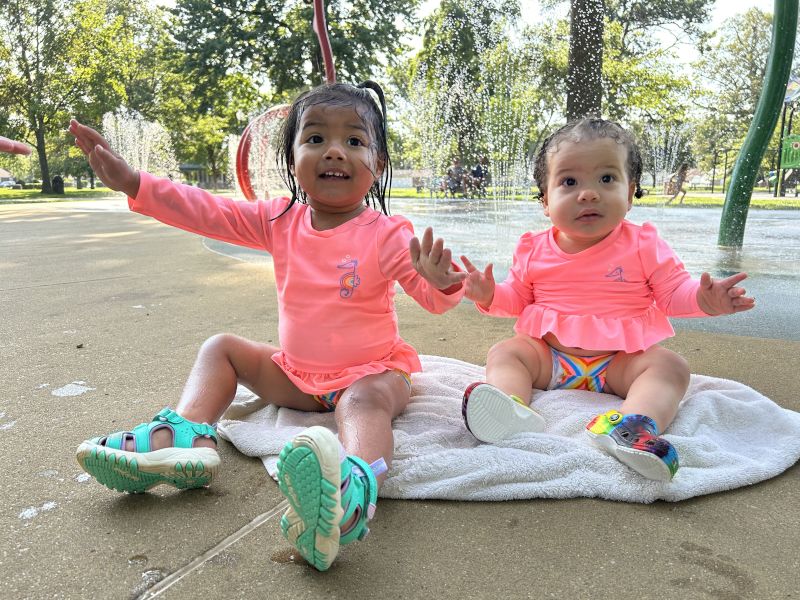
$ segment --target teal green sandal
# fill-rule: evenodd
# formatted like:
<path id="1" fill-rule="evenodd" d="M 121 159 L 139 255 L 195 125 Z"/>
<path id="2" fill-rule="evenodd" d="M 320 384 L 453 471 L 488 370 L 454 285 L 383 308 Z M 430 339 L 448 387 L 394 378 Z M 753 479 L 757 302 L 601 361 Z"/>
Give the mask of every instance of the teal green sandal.
<path id="1" fill-rule="evenodd" d="M 323 572 L 331 566 L 341 545 L 363 539 L 369 532 L 367 522 L 373 517 L 376 507 L 378 487 L 376 477 L 387 469 L 382 458 L 371 466 L 356 456 L 345 456 L 337 437 L 327 428 L 315 426 L 306 430 L 287 443 L 280 454 L 278 464 L 278 480 L 281 491 L 289 501 L 290 507 L 281 519 L 281 529 L 284 536 L 314 568 Z M 341 530 L 342 525 L 355 517 L 352 525 L 345 531 Z"/>
<path id="2" fill-rule="evenodd" d="M 220 463 L 219 456 L 215 448 L 193 447 L 195 439 L 202 437 L 211 439 L 217 444 L 217 434 L 210 425 L 195 423 L 185 419 L 170 409 L 165 408 L 149 423 L 143 423 L 128 431 L 119 432 L 85 441 L 77 448 L 77 459 L 81 467 L 104 486 L 123 492 L 140 493 L 160 484 L 168 484 L 180 489 L 196 488 L 209 485 L 215 475 Z M 168 427 L 173 433 L 173 447 L 150 451 L 153 431 Z M 136 451 L 127 451 L 123 449 L 128 441 L 134 442 Z"/>

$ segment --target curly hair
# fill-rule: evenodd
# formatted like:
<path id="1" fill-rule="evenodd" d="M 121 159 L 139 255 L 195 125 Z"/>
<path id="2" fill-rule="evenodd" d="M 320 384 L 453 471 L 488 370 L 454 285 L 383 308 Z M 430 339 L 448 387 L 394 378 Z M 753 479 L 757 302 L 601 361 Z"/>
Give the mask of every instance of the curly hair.
<path id="1" fill-rule="evenodd" d="M 534 170 L 534 178 L 539 188 L 538 198 L 541 202 L 547 189 L 548 165 L 548 156 L 557 151 L 559 143 L 563 141 L 579 142 L 583 140 L 611 139 L 624 146 L 627 150 L 627 174 L 630 180 L 635 183 L 635 197 L 640 199 L 643 195 L 640 184 L 643 169 L 641 153 L 635 140 L 631 134 L 616 122 L 597 118 L 582 118 L 570 122 L 560 128 L 545 139 L 536 156 Z"/>

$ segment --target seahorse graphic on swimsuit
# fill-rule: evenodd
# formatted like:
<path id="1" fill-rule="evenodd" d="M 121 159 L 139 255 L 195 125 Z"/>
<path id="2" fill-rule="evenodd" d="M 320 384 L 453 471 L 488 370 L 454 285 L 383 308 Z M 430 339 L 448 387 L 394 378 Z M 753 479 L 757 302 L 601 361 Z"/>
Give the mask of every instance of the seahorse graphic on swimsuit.
<path id="1" fill-rule="evenodd" d="M 351 259 L 349 255 L 347 255 L 341 264 L 336 266 L 340 269 L 349 269 L 340 278 L 340 297 L 345 298 L 351 297 L 355 290 L 360 284 L 360 279 L 356 272 L 356 268 L 358 264 L 358 259 Z"/>

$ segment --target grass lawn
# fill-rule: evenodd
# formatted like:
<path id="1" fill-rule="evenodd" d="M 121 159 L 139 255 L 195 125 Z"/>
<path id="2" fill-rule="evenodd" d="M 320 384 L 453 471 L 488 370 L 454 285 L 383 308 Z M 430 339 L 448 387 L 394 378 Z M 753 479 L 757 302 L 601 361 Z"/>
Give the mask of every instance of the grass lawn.
<path id="1" fill-rule="evenodd" d="M 105 187 L 93 189 L 86 188 L 79 190 L 72 188 L 66 188 L 64 195 L 49 194 L 45 195 L 40 190 L 36 189 L 17 190 L 0 188 L 0 205 L 7 204 L 35 203 L 52 202 L 61 202 L 75 200 L 98 199 L 104 199 L 115 196 L 124 197 L 121 193 L 117 192 Z M 233 191 L 226 189 L 224 190 L 208 190 L 214 193 L 223 196 L 233 196 Z"/>
<path id="2" fill-rule="evenodd" d="M 634 204 L 642 206 L 663 206 L 668 209 L 674 206 L 711 208 L 716 207 L 722 208 L 724 201 L 724 194 L 687 194 L 681 206 L 676 201 L 669 205 L 665 205 L 669 196 L 651 193 L 639 199 L 634 199 Z M 758 195 L 751 199 L 750 207 L 756 209 L 773 209 L 800 210 L 800 198 L 788 197 L 778 198 L 760 195 L 763 191 L 757 190 Z M 426 199 L 431 197 L 428 190 L 417 192 L 415 188 L 392 188 L 392 197 L 407 198 L 421 198 Z M 512 196 L 514 200 L 520 200 L 533 199 L 535 192 L 531 191 L 526 194 L 522 189 Z M 488 188 L 487 196 L 491 198 L 492 188 Z M 438 193 L 439 198 L 444 197 Z"/>
<path id="3" fill-rule="evenodd" d="M 19 190 L 0 188 L 0 204 L 46 202 L 53 202 L 66 201 L 80 199 L 88 199 L 106 197 L 117 193 L 107 188 L 106 187 L 93 189 L 83 189 L 67 188 L 64 195 L 44 194 L 39 189 L 31 189 Z"/>
<path id="4" fill-rule="evenodd" d="M 38 189 L 16 190 L 0 188 L 0 205 L 8 204 L 48 202 L 60 202 L 81 199 L 105 198 L 119 194 L 107 188 L 103 187 L 96 189 L 83 189 L 67 188 L 64 195 L 44 195 Z M 682 205 L 675 203 L 666 206 L 667 196 L 651 193 L 640 199 L 635 199 L 634 204 L 642 206 L 662 206 L 667 209 L 674 206 L 714 208 L 723 206 L 725 197 L 721 194 L 687 194 Z M 777 209 L 800 210 L 800 198 L 789 197 L 779 198 L 764 195 L 758 190 L 757 195 L 751 199 L 750 207 L 756 209 Z M 415 188 L 392 188 L 391 193 L 393 197 L 430 199 L 430 194 L 426 189 L 418 193 Z M 532 200 L 535 192 L 519 189 L 511 198 L 515 200 Z M 232 196 L 232 190 L 220 190 L 211 192 L 225 196 Z M 488 188 L 487 195 L 491 199 L 492 189 Z"/>

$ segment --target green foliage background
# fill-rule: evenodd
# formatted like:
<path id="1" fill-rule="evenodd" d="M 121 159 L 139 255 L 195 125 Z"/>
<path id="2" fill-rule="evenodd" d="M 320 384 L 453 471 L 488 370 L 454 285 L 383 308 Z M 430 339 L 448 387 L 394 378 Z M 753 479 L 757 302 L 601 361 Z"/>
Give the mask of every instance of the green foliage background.
<path id="1" fill-rule="evenodd" d="M 311 24 L 311 5 L 301 0 L 177 0 L 173 9 L 154 8 L 145 0 L 3 0 L 0 9 L 0 61 L 0 134 L 26 141 L 35 147 L 34 158 L 0 157 L 0 165 L 22 179 L 42 179 L 45 192 L 53 175 L 91 176 L 88 165 L 64 132 L 71 116 L 98 127 L 105 113 L 125 108 L 166 127 L 179 162 L 200 164 L 218 185 L 229 170 L 230 136 L 241 132 L 253 116 L 323 81 L 322 58 Z M 522 26 L 520 0 L 442 0 L 423 21 L 417 17 L 421 0 L 328 0 L 328 24 L 339 81 L 375 79 L 385 87 L 390 107 L 390 143 L 395 166 L 441 173 L 454 156 L 469 165 L 485 154 L 499 177 L 513 152 L 529 162 L 544 137 L 564 120 L 569 49 L 569 1 L 543 0 L 543 13 L 534 26 Z M 605 5 L 602 68 L 602 113 L 634 129 L 642 144 L 646 171 L 670 171 L 683 161 L 721 176 L 723 151 L 729 151 L 730 166 L 748 128 L 761 87 L 770 39 L 771 16 L 753 8 L 726 23 L 717 33 L 705 29 L 714 0 L 606 0 Z M 683 43 L 696 46 L 700 59 L 686 70 L 677 58 Z M 776 166 L 778 131 L 762 166 L 765 173 Z M 420 47 L 409 47 L 410 35 L 421 35 Z"/>

